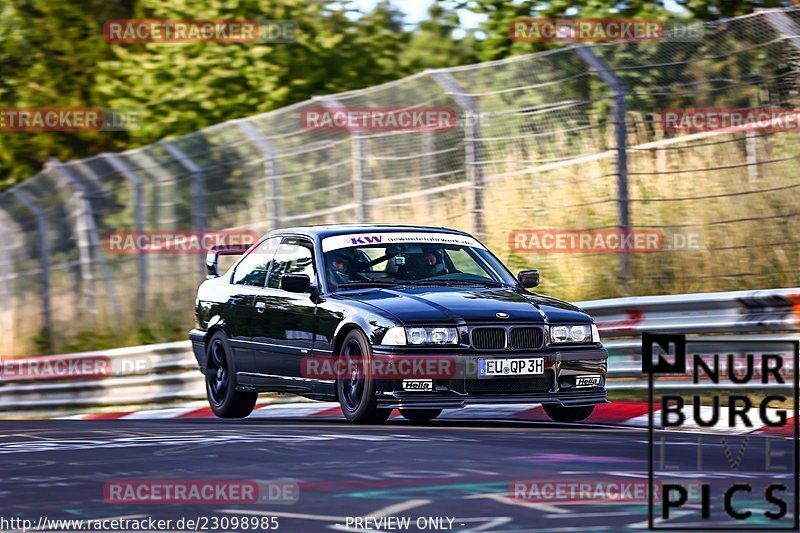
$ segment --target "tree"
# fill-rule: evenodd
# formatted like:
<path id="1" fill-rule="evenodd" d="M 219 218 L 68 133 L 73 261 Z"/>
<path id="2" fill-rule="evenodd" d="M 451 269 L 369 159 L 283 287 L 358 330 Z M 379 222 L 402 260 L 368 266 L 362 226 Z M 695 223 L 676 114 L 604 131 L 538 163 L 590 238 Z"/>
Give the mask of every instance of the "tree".
<path id="1" fill-rule="evenodd" d="M 72 2 L 64 0 L 6 0 L 0 10 L 0 108 L 23 107 L 103 107 L 96 99 L 96 64 L 112 56 L 100 32 L 104 19 L 118 18 L 129 9 L 125 1 L 114 4 L 101 0 L 86 0 L 82 2 Z M 115 149 L 124 145 L 127 136 L 123 133 L 86 131 L 78 132 L 9 132 L 0 132 L 0 189 L 35 173 L 49 157 L 69 159 L 78 154 L 86 154 Z"/>
<path id="2" fill-rule="evenodd" d="M 144 124 L 141 130 L 132 133 L 133 138 L 142 143 L 153 142 L 166 136 L 191 132 L 215 123 L 268 111 L 319 95 L 359 88 L 394 79 L 399 67 L 397 57 L 407 37 L 401 26 L 398 14 L 385 2 L 359 18 L 350 17 L 340 3 L 331 1 L 284 0 L 280 3 L 254 0 L 234 4 L 221 0 L 204 0 L 200 10 L 197 1 L 164 3 L 157 0 L 141 0 L 144 18 L 171 19 L 192 19 L 200 11 L 205 19 L 295 20 L 299 26 L 294 43 L 219 43 L 114 45 L 114 58 L 102 63 L 98 91 L 115 107 L 138 107 L 144 110 Z"/>
<path id="3" fill-rule="evenodd" d="M 430 68 L 440 68 L 475 63 L 479 61 L 477 50 L 477 42 L 473 30 L 468 32 L 461 31 L 459 17 L 456 13 L 440 4 L 434 3 L 429 7 L 427 19 L 420 22 L 418 27 L 406 48 L 402 51 L 400 60 L 404 72 L 410 74 Z M 464 33 L 461 38 L 455 36 L 456 32 Z"/>
<path id="4" fill-rule="evenodd" d="M 401 14 L 386 0 L 365 13 L 358 12 L 350 3 L 331 0 L 238 0 L 176 0 L 166 3 L 159 0 L 6 0 L 0 10 L 0 107 L 133 108 L 143 112 L 141 128 L 119 132 L 91 131 L 67 132 L 0 132 L 0 188 L 5 188 L 37 172 L 50 157 L 66 161 L 105 151 L 118 151 L 190 132 L 224 121 L 268 111 L 318 95 L 358 89 L 396 79 L 414 68 L 408 61 L 403 65 L 400 57 L 411 36 L 403 27 Z M 184 19 L 295 20 L 299 26 L 294 43 L 108 44 L 102 34 L 103 23 L 110 19 L 146 19 Z"/>
<path id="5" fill-rule="evenodd" d="M 508 23 L 516 18 L 533 17 L 549 18 L 554 17 L 574 17 L 597 18 L 615 17 L 626 18 L 658 18 L 664 20 L 684 20 L 707 21 L 750 13 L 759 8 L 786 7 L 792 5 L 792 0 L 677 0 L 670 2 L 663 0 L 630 0 L 626 1 L 610 0 L 554 0 L 550 1 L 526 0 L 509 2 L 504 0 L 438 0 L 439 4 L 450 10 L 465 9 L 486 18 L 480 29 L 486 35 L 478 44 L 481 60 L 491 60 L 563 46 L 557 43 L 531 43 L 513 42 L 508 35 Z M 668 11 L 666 5 L 679 5 L 684 12 Z"/>
<path id="6" fill-rule="evenodd" d="M 747 14 L 761 8 L 787 7 L 793 4 L 788 0 L 676 0 L 676 3 L 680 5 L 691 13 L 692 17 L 699 20 L 713 20 Z"/>

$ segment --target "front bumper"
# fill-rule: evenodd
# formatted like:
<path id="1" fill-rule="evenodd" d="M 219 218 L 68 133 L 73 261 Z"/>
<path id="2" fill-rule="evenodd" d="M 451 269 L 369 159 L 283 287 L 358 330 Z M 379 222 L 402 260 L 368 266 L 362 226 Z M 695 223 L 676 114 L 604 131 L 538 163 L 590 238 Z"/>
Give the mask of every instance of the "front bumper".
<path id="1" fill-rule="evenodd" d="M 552 404 L 566 406 L 584 406 L 608 403 L 605 388 L 601 387 L 586 392 L 560 393 L 547 393 L 520 395 L 486 395 L 470 394 L 463 396 L 445 393 L 428 393 L 414 392 L 390 393 L 389 397 L 383 396 L 379 397 L 377 402 L 379 408 L 390 408 L 394 409 L 415 408 L 425 409 L 429 408 L 442 409 L 449 409 L 462 408 L 468 405 L 536 404 Z"/>
<path id="2" fill-rule="evenodd" d="M 524 353 L 462 354 L 455 356 L 458 368 L 454 376 L 432 376 L 433 391 L 414 391 L 404 390 L 402 380 L 377 380 L 376 396 L 379 408 L 459 408 L 469 405 L 484 404 L 551 404 L 567 406 L 582 406 L 608 403 L 605 386 L 608 352 L 602 347 L 586 349 L 550 350 Z M 543 357 L 545 361 L 544 375 L 528 376 L 501 376 L 486 378 L 477 377 L 478 360 L 482 358 L 507 359 L 529 357 Z M 600 376 L 599 385 L 592 387 L 576 387 L 576 376 Z M 383 352 L 378 349 L 374 352 L 381 357 L 406 357 L 394 351 Z"/>

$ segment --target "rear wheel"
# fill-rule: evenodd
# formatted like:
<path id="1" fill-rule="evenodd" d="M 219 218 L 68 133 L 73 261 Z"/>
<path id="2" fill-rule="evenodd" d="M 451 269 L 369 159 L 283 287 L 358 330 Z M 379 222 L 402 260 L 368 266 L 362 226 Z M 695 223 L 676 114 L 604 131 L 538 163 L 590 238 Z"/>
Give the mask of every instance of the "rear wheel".
<path id="1" fill-rule="evenodd" d="M 427 422 L 432 420 L 441 415 L 442 409 L 400 409 L 400 414 L 405 418 L 413 422 Z"/>
<path id="2" fill-rule="evenodd" d="M 559 405 L 552 405 L 544 404 L 543 407 L 545 412 L 553 421 L 560 422 L 576 422 L 581 421 L 589 417 L 592 413 L 595 407 L 594 405 L 587 406 L 571 407 L 567 407 Z"/>
<path id="3" fill-rule="evenodd" d="M 223 332 L 219 331 L 213 334 L 207 346 L 206 369 L 206 388 L 207 396 L 211 409 L 218 418 L 244 418 L 251 413 L 255 405 L 258 395 L 257 393 L 236 391 L 236 373 L 233 352 L 227 337 Z"/>
<path id="4" fill-rule="evenodd" d="M 371 371 L 372 359 L 370 346 L 364 334 L 359 330 L 354 329 L 347 334 L 343 342 L 341 352 L 341 368 L 345 369 L 345 375 L 338 378 L 336 384 L 337 397 L 344 415 L 348 421 L 365 424 L 378 424 L 386 422 L 392 410 L 377 408 L 377 400 L 375 396 L 375 381 Z"/>

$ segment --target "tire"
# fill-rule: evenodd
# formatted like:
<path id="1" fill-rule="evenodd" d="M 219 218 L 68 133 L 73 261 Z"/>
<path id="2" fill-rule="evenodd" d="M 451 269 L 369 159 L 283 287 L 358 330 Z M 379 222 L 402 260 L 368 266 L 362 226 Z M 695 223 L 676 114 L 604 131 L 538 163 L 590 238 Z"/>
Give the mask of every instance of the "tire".
<path id="1" fill-rule="evenodd" d="M 243 418 L 248 416 L 253 410 L 259 393 L 236 391 L 236 373 L 233 352 L 227 337 L 223 332 L 217 331 L 212 336 L 207 345 L 206 358 L 206 388 L 207 398 L 212 411 L 218 418 Z"/>
<path id="2" fill-rule="evenodd" d="M 442 409 L 400 409 L 400 414 L 409 421 L 416 422 L 427 422 L 432 420 L 441 415 Z"/>
<path id="3" fill-rule="evenodd" d="M 595 407 L 592 405 L 588 406 L 570 407 L 566 407 L 559 405 L 549 404 L 544 404 L 543 407 L 545 412 L 553 421 L 560 422 L 576 422 L 581 421 L 589 417 L 592 413 Z"/>
<path id="4" fill-rule="evenodd" d="M 367 372 L 372 362 L 372 355 L 370 345 L 365 335 L 358 328 L 348 332 L 343 341 L 340 356 L 343 361 L 343 368 L 355 370 L 347 376 L 339 377 L 336 382 L 336 392 L 343 414 L 348 421 L 361 424 L 383 424 L 389 417 L 391 409 L 377 409 L 377 400 L 375 396 L 375 381 L 372 372 Z"/>

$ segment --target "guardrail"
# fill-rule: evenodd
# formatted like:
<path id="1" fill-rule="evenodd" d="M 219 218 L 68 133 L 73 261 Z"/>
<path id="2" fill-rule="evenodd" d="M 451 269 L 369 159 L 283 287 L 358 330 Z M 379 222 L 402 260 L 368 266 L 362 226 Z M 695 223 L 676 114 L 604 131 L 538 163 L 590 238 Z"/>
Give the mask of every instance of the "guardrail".
<path id="1" fill-rule="evenodd" d="M 75 353 L 58 357 L 62 361 L 94 359 L 107 362 L 108 370 L 99 376 L 80 379 L 55 379 L 35 380 L 25 376 L 4 375 L 0 383 L 0 411 L 11 410 L 32 410 L 111 405 L 137 405 L 153 403 L 164 403 L 203 398 L 205 393 L 202 376 L 198 371 L 189 340 L 169 343 L 129 347 L 100 351 Z M 56 358 L 44 357 L 40 358 L 55 365 Z"/>
<path id="2" fill-rule="evenodd" d="M 800 330 L 800 287 L 766 290 L 635 297 L 579 302 L 575 303 L 593 316 L 604 339 L 604 344 L 609 352 L 609 390 L 644 390 L 648 385 L 641 371 L 641 342 L 638 337 L 642 331 L 667 333 L 700 334 L 753 333 L 762 334 Z M 760 335 L 761 340 L 797 340 L 799 335 Z M 678 382 L 673 384 L 661 383 L 660 388 L 684 388 L 687 384 Z M 634 338 L 613 340 L 627 335 Z M 738 340 L 746 339 L 739 334 Z"/>
<path id="3" fill-rule="evenodd" d="M 592 314 L 603 336 L 610 337 L 633 335 L 643 331 L 655 332 L 706 333 L 751 333 L 800 330 L 800 288 L 781 289 L 658 296 L 635 297 L 579 302 L 575 304 Z"/>
<path id="4" fill-rule="evenodd" d="M 590 301 L 576 303 L 595 318 L 609 353 L 609 389 L 643 389 L 646 385 L 641 372 L 640 342 L 636 337 L 643 331 L 693 333 L 773 333 L 800 330 L 800 288 L 640 297 Z M 203 378 L 199 372 L 188 341 L 175 342 L 65 355 L 60 359 L 73 360 L 103 357 L 110 363 L 110 372 L 101 379 L 47 380 L 34 381 L 25 377 L 4 376 L 0 383 L 0 411 L 82 408 L 93 406 L 163 404 L 205 398 Z M 776 340 L 799 339 L 799 335 L 766 335 L 760 338 Z"/>

